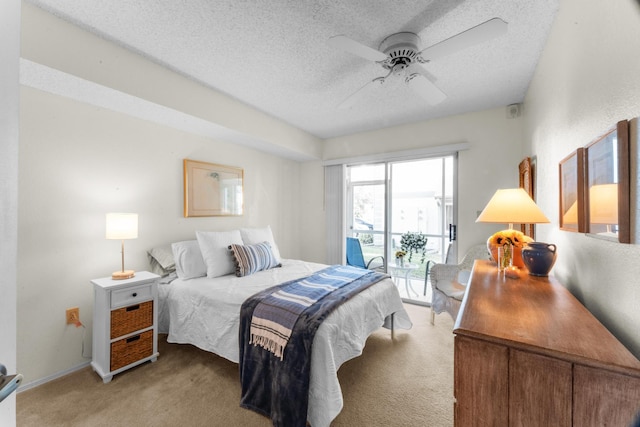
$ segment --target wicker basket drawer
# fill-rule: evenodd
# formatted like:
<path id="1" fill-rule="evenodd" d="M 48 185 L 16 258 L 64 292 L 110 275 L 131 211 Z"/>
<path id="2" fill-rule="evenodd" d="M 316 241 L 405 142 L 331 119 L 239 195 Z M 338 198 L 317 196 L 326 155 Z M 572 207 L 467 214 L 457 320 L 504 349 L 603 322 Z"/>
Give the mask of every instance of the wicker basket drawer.
<path id="1" fill-rule="evenodd" d="M 114 371 L 149 356 L 153 355 L 153 330 L 150 330 L 143 333 L 111 343 L 111 349 L 110 370 Z"/>
<path id="2" fill-rule="evenodd" d="M 148 301 L 143 303 L 137 304 L 111 311 L 111 331 L 110 338 L 113 339 L 149 327 L 153 326 L 153 301 Z"/>

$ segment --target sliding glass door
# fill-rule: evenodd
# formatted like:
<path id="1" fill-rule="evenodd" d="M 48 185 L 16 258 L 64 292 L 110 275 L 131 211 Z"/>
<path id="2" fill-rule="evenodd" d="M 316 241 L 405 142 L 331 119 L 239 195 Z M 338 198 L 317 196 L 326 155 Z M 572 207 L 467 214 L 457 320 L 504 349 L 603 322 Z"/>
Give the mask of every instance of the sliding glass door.
<path id="1" fill-rule="evenodd" d="M 403 299 L 430 304 L 431 295 L 427 280 L 428 267 L 434 262 L 444 262 L 450 238 L 450 228 L 455 226 L 456 213 L 455 196 L 455 177 L 456 155 L 442 157 L 352 166 L 347 169 L 347 234 L 360 240 L 365 260 L 378 256 L 384 256 L 386 271 L 394 278 Z M 401 257 L 397 257 L 403 249 L 407 253 Z"/>
<path id="2" fill-rule="evenodd" d="M 375 257 L 383 257 L 386 261 L 385 252 L 386 208 L 386 167 L 384 163 L 365 165 L 347 168 L 347 196 L 348 200 L 347 207 L 348 211 L 347 216 L 347 235 L 358 238 L 361 244 L 364 257 L 367 263 Z"/>

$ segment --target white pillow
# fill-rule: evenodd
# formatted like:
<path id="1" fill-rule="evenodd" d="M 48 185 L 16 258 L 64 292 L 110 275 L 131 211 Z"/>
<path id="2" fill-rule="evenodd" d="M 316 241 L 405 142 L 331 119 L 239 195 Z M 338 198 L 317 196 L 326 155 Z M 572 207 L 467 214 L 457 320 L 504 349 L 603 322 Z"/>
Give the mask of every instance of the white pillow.
<path id="1" fill-rule="evenodd" d="M 234 273 L 235 271 L 235 264 L 229 248 L 230 244 L 243 244 L 242 238 L 239 230 L 231 230 L 233 231 L 216 232 L 200 231 L 196 231 L 196 235 L 204 261 L 206 265 L 207 277 L 212 278 Z"/>
<path id="2" fill-rule="evenodd" d="M 152 272 L 160 275 L 164 277 L 172 272 L 176 270 L 172 249 L 170 243 L 150 249 L 147 252 Z"/>
<path id="3" fill-rule="evenodd" d="M 273 255 L 275 257 L 276 263 L 281 263 L 281 258 L 278 247 L 275 243 L 272 232 L 270 226 L 267 226 L 263 228 L 241 228 L 240 231 L 243 241 L 245 245 L 253 245 L 261 243 L 266 241 L 270 244 Z"/>
<path id="4" fill-rule="evenodd" d="M 177 242 L 172 244 L 171 246 L 175 262 L 176 272 L 179 278 L 184 279 L 188 279 L 206 276 L 207 269 L 203 259 L 201 251 L 197 240 L 191 240 L 189 241 Z"/>

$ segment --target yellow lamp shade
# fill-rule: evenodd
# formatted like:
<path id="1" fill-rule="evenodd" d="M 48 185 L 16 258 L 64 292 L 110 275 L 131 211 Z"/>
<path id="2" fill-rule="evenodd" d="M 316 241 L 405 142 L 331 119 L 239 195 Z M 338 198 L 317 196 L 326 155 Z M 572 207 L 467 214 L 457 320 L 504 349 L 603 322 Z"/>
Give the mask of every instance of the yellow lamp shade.
<path id="1" fill-rule="evenodd" d="M 612 225 L 618 223 L 618 184 L 614 183 L 610 184 L 604 184 L 594 185 L 589 188 L 589 221 L 593 224 L 608 224 Z"/>

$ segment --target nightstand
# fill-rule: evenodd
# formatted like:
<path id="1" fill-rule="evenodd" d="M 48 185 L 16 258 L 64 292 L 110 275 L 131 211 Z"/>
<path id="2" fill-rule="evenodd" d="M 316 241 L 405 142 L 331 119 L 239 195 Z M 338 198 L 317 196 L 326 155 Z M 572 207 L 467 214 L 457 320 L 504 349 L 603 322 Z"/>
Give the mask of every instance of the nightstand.
<path id="1" fill-rule="evenodd" d="M 93 358 L 91 364 L 94 371 L 100 375 L 105 383 L 109 383 L 114 375 L 147 361 L 155 362 L 159 354 L 157 348 L 157 280 L 160 276 L 146 271 L 137 272 L 133 278 L 122 280 L 112 280 L 111 277 L 91 280 L 94 288 L 93 337 Z"/>

